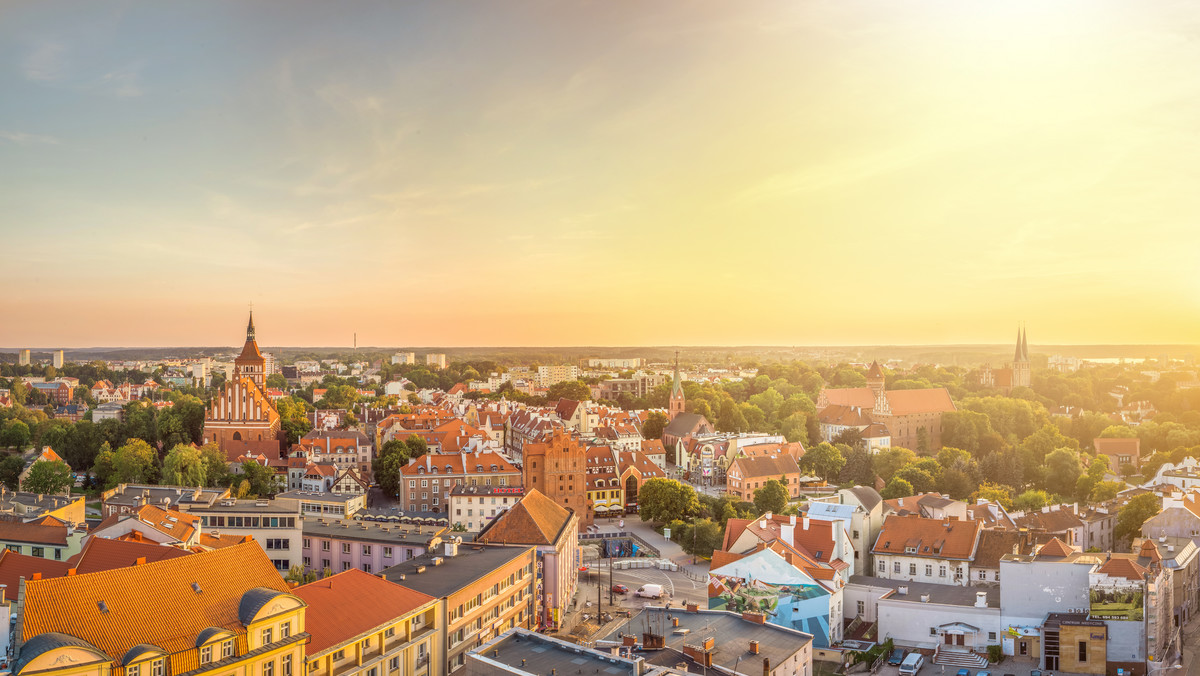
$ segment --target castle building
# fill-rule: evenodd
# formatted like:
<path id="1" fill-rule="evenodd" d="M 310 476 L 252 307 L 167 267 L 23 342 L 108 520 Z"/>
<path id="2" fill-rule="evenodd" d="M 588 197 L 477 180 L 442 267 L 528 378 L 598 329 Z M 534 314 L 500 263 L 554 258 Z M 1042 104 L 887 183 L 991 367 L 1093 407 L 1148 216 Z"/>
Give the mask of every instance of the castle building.
<path id="1" fill-rule="evenodd" d="M 860 409 L 869 417 L 870 421 L 885 426 L 891 438 L 891 445 L 918 451 L 935 451 L 941 448 L 942 413 L 956 411 L 948 390 L 943 388 L 900 390 L 886 390 L 884 373 L 877 361 L 872 363 L 866 377 L 868 387 L 852 388 L 826 388 L 821 391 L 817 402 L 818 416 L 825 420 L 831 414 L 830 407 L 847 407 Z"/>
<path id="2" fill-rule="evenodd" d="M 522 478 L 526 492 L 536 489 L 557 504 L 574 511 L 580 517 L 580 525 L 586 528 L 593 523 L 594 510 L 587 493 L 587 450 L 583 443 L 577 438 L 560 429 L 556 429 L 546 441 L 525 444 L 523 457 Z"/>
<path id="3" fill-rule="evenodd" d="M 981 386 L 1000 389 L 1006 394 L 1016 387 L 1031 387 L 1031 368 L 1028 350 L 1027 335 L 1025 329 L 1018 329 L 1014 359 L 1001 369 L 992 369 L 989 365 L 985 365 L 978 377 Z"/>
<path id="4" fill-rule="evenodd" d="M 206 411 L 203 442 L 217 444 L 231 460 L 250 453 L 266 455 L 271 458 L 279 458 L 283 436 L 280 417 L 274 403 L 266 394 L 266 361 L 258 347 L 251 313 L 247 328 L 245 345 L 235 361 L 232 374 L 220 393 L 212 401 Z"/>

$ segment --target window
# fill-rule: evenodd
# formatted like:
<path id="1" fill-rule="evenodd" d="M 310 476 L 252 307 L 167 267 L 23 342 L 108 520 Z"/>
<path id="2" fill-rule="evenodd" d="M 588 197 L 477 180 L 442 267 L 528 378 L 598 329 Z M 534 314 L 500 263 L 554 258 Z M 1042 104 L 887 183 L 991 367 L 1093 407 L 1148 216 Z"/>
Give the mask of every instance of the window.
<path id="1" fill-rule="evenodd" d="M 928 563 L 925 567 L 925 576 L 930 577 L 932 577 L 933 573 L 932 565 Z"/>
<path id="2" fill-rule="evenodd" d="M 44 557 L 44 547 L 32 547 L 31 551 L 31 555 L 35 557 Z"/>
<path id="3" fill-rule="evenodd" d="M 223 659 L 233 656 L 234 640 L 232 639 L 228 639 L 221 644 L 221 655 Z"/>
<path id="4" fill-rule="evenodd" d="M 981 580 L 986 580 L 987 576 L 986 571 L 979 571 L 978 574 L 978 579 Z"/>
<path id="5" fill-rule="evenodd" d="M 334 653 L 332 657 L 333 661 L 339 661 L 345 658 L 345 652 L 343 648 L 343 650 L 339 650 Z"/>
<path id="6" fill-rule="evenodd" d="M 899 574 L 901 571 L 901 565 L 899 561 L 895 562 L 893 567 L 894 573 Z"/>
<path id="7" fill-rule="evenodd" d="M 393 548 L 386 546 L 383 549 L 383 558 L 393 558 Z"/>
<path id="8" fill-rule="evenodd" d="M 392 638 L 395 634 L 395 627 L 390 627 L 385 630 L 384 635 L 385 638 Z"/>
<path id="9" fill-rule="evenodd" d="M 205 645 L 200 650 L 200 664 L 203 665 L 212 662 L 212 645 Z"/>
<path id="10" fill-rule="evenodd" d="M 274 676 L 274 660 L 263 662 L 262 669 L 262 676 Z"/>
<path id="11" fill-rule="evenodd" d="M 860 600 L 857 603 L 857 614 L 861 616 L 865 611 L 865 605 L 864 601 Z"/>
<path id="12" fill-rule="evenodd" d="M 881 573 L 886 573 L 886 562 L 881 560 L 878 565 L 879 571 Z"/>
<path id="13" fill-rule="evenodd" d="M 281 656 L 281 676 L 292 676 L 292 657 L 290 654 Z"/>
<path id="14" fill-rule="evenodd" d="M 269 644 L 273 642 L 273 632 L 272 628 L 266 628 L 261 631 L 262 641 L 263 645 Z"/>
<path id="15" fill-rule="evenodd" d="M 943 577 L 942 578 L 946 577 L 947 573 L 947 568 L 945 565 L 941 565 L 940 567 L 939 565 L 939 577 Z"/>
<path id="16" fill-rule="evenodd" d="M 930 627 L 930 634 L 931 636 L 935 636 L 937 635 L 937 631 L 936 627 Z"/>
<path id="17" fill-rule="evenodd" d="M 322 551 L 330 551 L 330 542 L 326 540 L 321 542 L 321 547 Z"/>
<path id="18" fill-rule="evenodd" d="M 394 671 L 399 669 L 399 657 L 392 657 L 389 663 L 389 669 Z"/>
<path id="19" fill-rule="evenodd" d="M 1087 645 L 1086 641 L 1078 641 L 1078 660 L 1081 664 L 1087 662 Z"/>
<path id="20" fill-rule="evenodd" d="M 410 480 L 409 483 L 410 488 L 415 488 L 416 484 L 416 480 Z"/>
<path id="21" fill-rule="evenodd" d="M 996 632 L 988 632 L 988 640 L 993 641 L 995 641 L 997 636 Z"/>
<path id="22" fill-rule="evenodd" d="M 351 552 L 351 547 L 350 543 L 342 543 L 342 553 L 345 554 L 350 554 Z"/>
<path id="23" fill-rule="evenodd" d="M 363 545 L 362 548 L 362 554 L 365 556 L 370 556 L 371 554 L 371 546 L 369 545 Z"/>
<path id="24" fill-rule="evenodd" d="M 280 638 L 283 639 L 290 637 L 290 633 L 291 625 L 290 621 L 281 624 L 280 629 Z"/>
<path id="25" fill-rule="evenodd" d="M 140 665 L 132 665 L 126 668 L 126 676 L 139 676 L 140 669 Z"/>
<path id="26" fill-rule="evenodd" d="M 302 546 L 303 548 L 308 549 L 311 547 L 309 538 L 303 538 L 302 542 Z"/>
<path id="27" fill-rule="evenodd" d="M 342 571 L 345 571 L 350 569 L 350 563 L 348 562 L 342 562 Z"/>
<path id="28" fill-rule="evenodd" d="M 910 565 L 909 563 L 909 575 L 916 575 L 917 567 L 915 563 L 911 563 Z"/>
<path id="29" fill-rule="evenodd" d="M 151 666 L 150 671 L 151 676 L 163 676 L 164 672 L 164 660 L 160 658 L 151 662 Z"/>

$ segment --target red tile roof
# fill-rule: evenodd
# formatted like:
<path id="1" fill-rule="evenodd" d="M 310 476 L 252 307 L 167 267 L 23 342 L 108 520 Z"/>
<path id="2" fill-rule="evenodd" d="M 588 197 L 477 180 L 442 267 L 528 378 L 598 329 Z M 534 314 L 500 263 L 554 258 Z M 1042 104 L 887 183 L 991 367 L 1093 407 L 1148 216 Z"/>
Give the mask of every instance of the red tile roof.
<path id="1" fill-rule="evenodd" d="M 44 558 L 23 555 L 6 550 L 0 550 L 0 584 L 5 585 L 3 592 L 5 600 L 15 602 L 18 594 L 20 579 L 30 580 L 36 575 L 40 575 L 42 579 L 47 579 L 65 576 L 71 567 L 70 562 L 49 560 Z"/>
<path id="2" fill-rule="evenodd" d="M 965 521 L 952 519 L 930 519 L 912 515 L 893 515 L 887 517 L 872 550 L 874 554 L 886 554 L 948 559 L 969 560 L 975 555 L 982 524 L 972 520 Z"/>
<path id="3" fill-rule="evenodd" d="M 511 544 L 549 545 L 555 544 L 572 516 L 572 511 L 559 505 L 536 489 L 529 489 L 527 493 L 512 507 L 490 522 L 475 538 L 476 542 Z"/>
<path id="4" fill-rule="evenodd" d="M 190 554 L 186 550 L 147 541 L 139 541 L 139 538 L 118 540 L 99 537 L 91 537 L 80 552 L 67 560 L 79 575 L 135 565 L 140 558 L 145 563 L 181 557 Z"/>
<path id="5" fill-rule="evenodd" d="M 305 651 L 308 658 L 328 649 L 345 644 L 406 615 L 435 600 L 435 598 L 356 569 L 351 569 L 327 578 L 295 588 L 293 593 L 307 604 L 305 629 L 312 635 Z"/>

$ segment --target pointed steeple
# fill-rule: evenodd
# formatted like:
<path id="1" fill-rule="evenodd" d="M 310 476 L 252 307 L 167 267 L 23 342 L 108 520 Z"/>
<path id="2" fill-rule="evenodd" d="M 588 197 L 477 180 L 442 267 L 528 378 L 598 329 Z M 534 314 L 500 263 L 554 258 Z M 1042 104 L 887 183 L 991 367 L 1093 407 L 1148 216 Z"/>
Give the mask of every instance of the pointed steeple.
<path id="1" fill-rule="evenodd" d="M 1022 362 L 1022 331 L 1019 325 L 1018 331 L 1015 350 L 1014 357 L 1014 362 Z"/>
<path id="2" fill-rule="evenodd" d="M 247 328 L 246 339 L 248 341 L 255 341 L 255 330 L 253 320 L 253 314 L 252 309 L 250 311 L 248 324 Z"/>
<path id="3" fill-rule="evenodd" d="M 679 354 L 676 350 L 675 357 L 675 364 L 672 388 L 670 395 L 673 398 L 677 396 L 682 396 L 682 385 L 679 367 Z"/>
<path id="4" fill-rule="evenodd" d="M 679 414 L 686 412 L 686 405 L 684 392 L 682 388 L 682 380 L 680 375 L 678 359 L 678 352 L 676 352 L 676 360 L 672 388 L 669 396 L 668 409 L 668 418 L 673 421 Z"/>
<path id="5" fill-rule="evenodd" d="M 1022 332 L 1021 345 L 1022 361 L 1029 362 L 1029 356 L 1027 338 L 1027 328 L 1022 327 Z"/>

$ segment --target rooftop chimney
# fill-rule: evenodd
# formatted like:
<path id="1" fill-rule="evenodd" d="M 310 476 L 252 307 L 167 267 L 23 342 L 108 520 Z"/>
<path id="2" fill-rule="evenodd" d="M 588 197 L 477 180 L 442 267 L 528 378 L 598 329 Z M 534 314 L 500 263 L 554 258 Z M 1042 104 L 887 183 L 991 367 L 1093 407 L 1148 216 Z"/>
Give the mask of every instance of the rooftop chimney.
<path id="1" fill-rule="evenodd" d="M 975 607 L 982 608 L 987 607 L 988 601 L 988 595 L 986 591 L 980 591 L 976 592 L 976 596 Z"/>
<path id="2" fill-rule="evenodd" d="M 749 643 L 749 651 L 753 654 L 759 654 L 759 642 L 756 640 L 751 640 Z"/>

